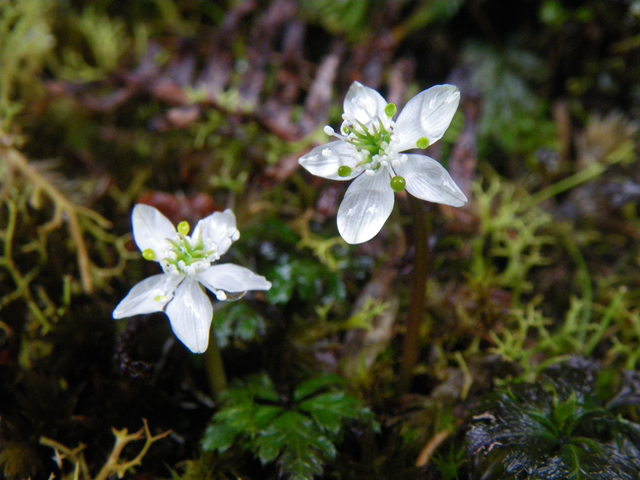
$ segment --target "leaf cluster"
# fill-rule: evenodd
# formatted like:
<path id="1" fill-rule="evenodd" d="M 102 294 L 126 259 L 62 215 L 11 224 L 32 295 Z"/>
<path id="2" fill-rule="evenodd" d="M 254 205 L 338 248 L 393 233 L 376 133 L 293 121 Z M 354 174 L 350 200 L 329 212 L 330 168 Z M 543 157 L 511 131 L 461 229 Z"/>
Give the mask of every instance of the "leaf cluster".
<path id="1" fill-rule="evenodd" d="M 545 64 L 536 56 L 530 52 L 512 48 L 496 50 L 486 45 L 470 44 L 464 52 L 465 63 L 473 66 L 474 70 L 472 82 L 483 94 L 483 109 L 479 129 L 483 137 L 493 140 L 499 147 L 512 154 L 529 156 L 542 147 L 554 148 L 557 142 L 556 127 L 549 117 L 549 106 L 535 93 L 535 84 L 540 82 L 545 76 Z"/>
<path id="2" fill-rule="evenodd" d="M 205 450 L 223 453 L 235 445 L 251 452 L 264 464 L 276 462 L 281 472 L 294 480 L 307 480 L 322 473 L 326 463 L 337 456 L 336 444 L 344 434 L 346 422 L 367 419 L 370 414 L 360 401 L 342 389 L 343 379 L 334 375 L 317 376 L 298 385 L 289 396 L 280 395 L 269 377 L 264 374 L 252 377 L 243 384 L 222 392 L 222 406 L 213 418 L 203 437 L 202 445 Z"/>
<path id="3" fill-rule="evenodd" d="M 618 393 L 612 396 L 606 393 L 613 385 L 596 362 L 575 357 L 567 362 L 548 368 L 537 383 L 510 385 L 489 395 L 482 406 L 482 412 L 474 417 L 468 435 L 469 453 L 475 457 L 477 478 L 485 480 L 511 479 L 522 480 L 633 480 L 640 469 L 640 425 L 632 420 L 640 404 L 640 379 L 636 373 L 628 373 L 621 378 Z"/>

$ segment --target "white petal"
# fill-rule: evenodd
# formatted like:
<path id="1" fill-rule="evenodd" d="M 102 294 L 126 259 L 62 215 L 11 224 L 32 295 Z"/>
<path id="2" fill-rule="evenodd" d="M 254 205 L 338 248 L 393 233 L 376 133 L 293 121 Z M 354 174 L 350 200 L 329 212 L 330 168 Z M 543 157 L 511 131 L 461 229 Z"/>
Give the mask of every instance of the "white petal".
<path id="1" fill-rule="evenodd" d="M 177 289 L 173 300 L 166 306 L 166 312 L 169 317 L 172 329 L 176 336 L 194 353 L 202 353 L 207 349 L 211 322 L 213 317 L 213 308 L 210 299 L 195 280 L 186 278 Z"/>
<path id="2" fill-rule="evenodd" d="M 352 244 L 358 244 L 369 240 L 378 233 L 391 213 L 394 203 L 394 194 L 390 186 L 390 176 L 387 169 L 375 175 L 363 174 L 355 179 L 348 189 L 338 211 L 337 218 L 338 229 L 345 242 Z"/>
<path id="3" fill-rule="evenodd" d="M 134 208 L 132 214 L 132 227 L 134 239 L 136 244 L 141 251 L 148 249 L 153 250 L 159 258 L 169 245 L 166 240 L 175 238 L 177 235 L 176 229 L 169 219 L 158 210 L 151 206 L 143 204 L 137 204 Z"/>
<path id="4" fill-rule="evenodd" d="M 160 274 L 148 278 L 140 282 L 133 287 L 127 295 L 116 307 L 113 312 L 113 318 L 118 319 L 136 315 L 162 311 L 167 303 L 173 298 L 174 291 L 184 277 L 180 275 Z"/>
<path id="5" fill-rule="evenodd" d="M 355 167 L 360 160 L 358 153 L 355 147 L 349 143 L 339 140 L 315 147 L 308 153 L 299 159 L 299 163 L 309 172 L 314 175 L 333 180 L 348 180 L 352 179 L 362 172 L 362 167 Z M 351 175 L 344 177 L 338 176 L 338 168 L 341 166 L 349 166 L 353 171 Z"/>
<path id="6" fill-rule="evenodd" d="M 456 86 L 446 85 L 437 85 L 423 91 L 411 99 L 400 112 L 396 121 L 396 128 L 394 136 L 395 148 L 400 151 L 417 148 L 416 142 L 424 136 L 432 144 L 441 138 L 448 127 L 457 109 L 460 97 L 460 92 Z"/>
<path id="7" fill-rule="evenodd" d="M 398 166 L 394 167 L 397 174 L 405 178 L 406 182 L 406 190 L 414 196 L 424 200 L 458 207 L 463 205 L 467 202 L 467 198 L 451 177 L 444 167 L 437 161 L 427 156 L 414 154 L 407 154 L 407 161 Z"/>
<path id="8" fill-rule="evenodd" d="M 272 284 L 264 277 L 255 273 L 248 269 L 234 264 L 220 264 L 212 266 L 198 275 L 198 279 L 203 285 L 214 293 L 220 300 L 224 300 L 227 296 L 223 292 L 237 293 L 252 290 L 269 290 Z"/>
<path id="9" fill-rule="evenodd" d="M 228 250 L 232 243 L 239 238 L 239 232 L 236 227 L 236 219 L 234 213 L 229 209 L 222 212 L 216 212 L 199 221 L 196 226 L 191 236 L 192 239 L 197 239 L 201 235 L 205 246 L 215 249 L 218 255 L 223 255 Z"/>
<path id="10" fill-rule="evenodd" d="M 390 125 L 390 120 L 384 111 L 387 104 L 386 100 L 374 89 L 367 87 L 356 81 L 351 85 L 343 102 L 343 106 L 345 117 L 356 120 L 368 127 L 372 125 L 377 126 L 380 120 L 386 128 Z"/>

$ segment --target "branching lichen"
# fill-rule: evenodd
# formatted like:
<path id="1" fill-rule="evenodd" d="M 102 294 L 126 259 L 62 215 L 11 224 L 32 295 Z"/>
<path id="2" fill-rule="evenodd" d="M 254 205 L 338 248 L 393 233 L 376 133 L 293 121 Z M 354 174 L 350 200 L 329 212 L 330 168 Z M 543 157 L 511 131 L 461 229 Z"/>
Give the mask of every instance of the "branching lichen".
<path id="1" fill-rule="evenodd" d="M 637 337 L 633 339 L 633 333 L 625 332 L 623 327 L 626 320 L 622 307 L 626 289 L 622 288 L 613 295 L 608 305 L 602 306 L 589 303 L 583 299 L 573 298 L 564 319 L 557 327 L 553 328 L 553 322 L 542 314 L 535 302 L 530 302 L 521 312 L 514 312 L 511 323 L 508 328 L 500 332 L 491 332 L 490 336 L 494 342 L 493 352 L 521 366 L 523 379 L 531 380 L 542 370 L 550 365 L 559 363 L 572 355 L 590 356 L 605 339 L 605 335 L 611 328 L 619 335 L 613 337 L 614 345 L 610 352 L 610 361 L 621 359 L 628 365 L 635 365 L 638 356 L 634 349 L 624 348 L 618 336 L 625 335 L 631 344 L 637 345 Z M 589 315 L 587 323 L 583 313 L 586 309 L 602 312 L 593 318 Z"/>
<path id="2" fill-rule="evenodd" d="M 340 263 L 340 259 L 334 254 L 333 249 L 338 246 L 343 244 L 341 237 L 324 238 L 312 232 L 309 225 L 313 212 L 312 210 L 307 210 L 295 220 L 291 224 L 293 230 L 301 236 L 297 246 L 299 249 L 309 248 L 319 260 L 326 265 L 329 270 L 334 271 L 338 270 Z"/>
<path id="3" fill-rule="evenodd" d="M 51 200 L 54 206 L 54 214 L 50 221 L 41 226 L 39 233 L 42 235 L 59 228 L 62 224 L 66 223 L 72 241 L 76 248 L 77 261 L 83 290 L 87 293 L 93 292 L 94 287 L 91 272 L 92 267 L 87 245 L 84 237 L 83 230 L 90 230 L 94 232 L 110 228 L 111 223 L 94 211 L 78 204 L 71 202 L 67 196 L 35 168 L 30 163 L 27 158 L 16 149 L 4 147 L 0 147 L 0 157 L 6 162 L 10 168 L 24 176 L 34 190 L 34 195 L 41 191 Z"/>
<path id="4" fill-rule="evenodd" d="M 0 166 L 4 180 L 0 188 L 0 215 L 7 216 L 0 234 L 2 249 L 0 256 L 0 272 L 4 271 L 9 282 L 15 286 L 14 291 L 4 291 L 0 303 L 0 310 L 21 298 L 45 333 L 50 330 L 53 322 L 62 315 L 70 303 L 72 293 L 80 289 L 87 294 L 92 292 L 107 279 L 120 274 L 129 255 L 124 247 L 128 237 L 117 237 L 108 231 L 112 224 L 95 211 L 72 200 L 70 194 L 54 175 L 42 169 L 10 144 L 0 145 Z M 67 249 L 59 245 L 61 228 L 66 225 L 69 244 L 76 257 L 80 284 L 78 288 L 72 272 L 55 270 L 56 261 L 51 256 L 54 251 L 56 258 Z M 104 258 L 117 258 L 115 264 L 105 268 L 97 267 L 91 256 L 99 255 Z M 59 281 L 59 293 L 54 294 L 45 287 L 46 281 L 55 280 L 57 272 Z M 34 212 L 46 211 L 50 208 L 53 215 L 43 223 Z M 46 278 L 39 275 L 45 270 L 48 274 Z"/>
<path id="5" fill-rule="evenodd" d="M 86 445 L 82 444 L 74 448 L 70 448 L 52 439 L 45 437 L 40 437 L 40 443 L 54 449 L 54 458 L 58 466 L 62 471 L 65 461 L 69 462 L 74 466 L 72 474 L 62 474 L 62 479 L 85 480 L 106 480 L 113 475 L 123 478 L 126 473 L 141 464 L 150 447 L 156 442 L 168 436 L 171 429 L 155 436 L 151 434 L 146 419 L 143 419 L 144 427 L 133 433 L 129 433 L 126 428 L 120 430 L 113 428 L 112 430 L 115 440 L 110 454 L 100 470 L 96 475 L 92 476 L 84 456 Z M 144 439 L 144 445 L 135 457 L 129 461 L 121 459 L 123 451 L 128 444 Z"/>
<path id="6" fill-rule="evenodd" d="M 516 301 L 523 292 L 530 291 L 532 287 L 529 277 L 530 269 L 549 263 L 543 253 L 543 248 L 554 240 L 543 232 L 551 223 L 551 216 L 538 208 L 530 206 L 527 194 L 518 191 L 512 184 L 502 180 L 495 174 L 489 174 L 487 186 L 475 185 L 474 196 L 480 223 L 480 233 L 473 241 L 473 262 L 471 272 L 472 278 L 480 279 L 493 278 L 499 286 L 510 288 L 514 293 Z M 494 263 L 495 258 L 506 260 L 505 266 L 499 270 Z"/>

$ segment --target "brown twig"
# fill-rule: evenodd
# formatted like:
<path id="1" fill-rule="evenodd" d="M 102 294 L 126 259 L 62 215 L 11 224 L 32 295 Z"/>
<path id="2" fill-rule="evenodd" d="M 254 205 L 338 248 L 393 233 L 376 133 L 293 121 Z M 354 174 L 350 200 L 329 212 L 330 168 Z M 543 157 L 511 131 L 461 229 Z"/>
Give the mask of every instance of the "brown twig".
<path id="1" fill-rule="evenodd" d="M 452 430 L 446 429 L 435 434 L 430 440 L 424 447 L 421 451 L 416 461 L 415 465 L 418 467 L 423 467 L 427 465 L 433 454 L 436 450 L 452 433 Z"/>

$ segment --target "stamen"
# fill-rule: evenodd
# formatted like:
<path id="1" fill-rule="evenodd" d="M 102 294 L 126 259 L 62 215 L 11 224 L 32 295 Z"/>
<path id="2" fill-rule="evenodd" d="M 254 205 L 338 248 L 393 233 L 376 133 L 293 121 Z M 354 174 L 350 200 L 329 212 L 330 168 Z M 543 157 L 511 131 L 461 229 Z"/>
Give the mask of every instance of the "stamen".
<path id="1" fill-rule="evenodd" d="M 389 103 L 385 108 L 384 110 L 386 115 L 390 118 L 393 118 L 395 115 L 397 111 L 397 108 L 395 104 L 393 103 Z"/>
<path id="2" fill-rule="evenodd" d="M 177 226 L 177 230 L 180 234 L 184 235 L 188 234 L 190 230 L 190 226 L 188 222 L 186 221 L 181 221 Z"/>
<path id="3" fill-rule="evenodd" d="M 406 181 L 404 177 L 398 176 L 394 176 L 390 182 L 391 189 L 398 193 L 404 191 L 406 187 Z"/>
<path id="4" fill-rule="evenodd" d="M 151 249 L 149 248 L 142 251 L 142 255 L 145 260 L 152 261 L 156 260 L 157 257 L 155 252 Z"/>
<path id="5" fill-rule="evenodd" d="M 323 128 L 324 133 L 330 136 L 332 136 L 340 140 L 347 141 L 349 141 L 347 137 L 344 135 L 338 134 L 331 126 L 327 125 Z"/>
<path id="6" fill-rule="evenodd" d="M 350 166 L 343 165 L 338 168 L 338 176 L 342 177 L 346 177 L 350 176 L 353 172 L 353 170 Z"/>
<path id="7" fill-rule="evenodd" d="M 417 148 L 422 149 L 426 149 L 430 144 L 430 143 L 429 139 L 425 137 L 422 137 L 418 139 L 416 143 Z"/>

